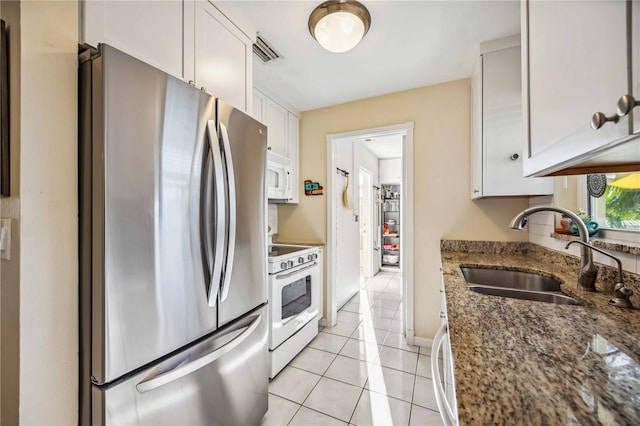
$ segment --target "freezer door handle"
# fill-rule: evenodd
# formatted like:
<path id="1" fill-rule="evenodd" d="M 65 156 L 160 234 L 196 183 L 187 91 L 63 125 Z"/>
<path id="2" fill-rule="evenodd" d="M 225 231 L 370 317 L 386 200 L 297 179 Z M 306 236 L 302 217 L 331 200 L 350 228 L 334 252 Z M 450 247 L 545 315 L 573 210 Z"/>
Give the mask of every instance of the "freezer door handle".
<path id="1" fill-rule="evenodd" d="M 213 166 L 214 182 L 213 187 L 215 207 L 215 217 L 211 214 L 204 218 L 205 222 L 211 226 L 211 221 L 215 221 L 213 256 L 213 264 L 210 265 L 211 271 L 208 292 L 208 302 L 209 306 L 215 306 L 217 301 L 218 291 L 221 280 L 224 249 L 226 213 L 224 191 L 222 186 L 223 178 L 223 174 L 221 153 L 215 123 L 212 119 L 207 121 L 207 132 L 209 145 L 213 160 Z M 211 235 L 206 236 L 205 247 L 211 249 Z M 210 214 L 213 210 L 209 203 L 208 210 Z M 207 258 L 211 258 L 211 254 L 208 254 Z"/>
<path id="2" fill-rule="evenodd" d="M 227 205 L 228 210 L 227 237 L 227 257 L 226 259 L 220 301 L 222 302 L 227 298 L 231 281 L 231 276 L 234 263 L 236 234 L 236 200 L 234 168 L 229 138 L 226 127 L 220 122 L 220 132 L 222 137 L 227 177 L 227 190 L 228 194 Z"/>
<path id="3" fill-rule="evenodd" d="M 147 392 L 179 379 L 204 367 L 210 364 L 234 349 L 248 338 L 256 329 L 260 324 L 262 319 L 262 315 L 257 315 L 250 324 L 246 325 L 242 323 L 235 328 L 230 329 L 229 332 L 233 332 L 245 328 L 238 336 L 213 351 L 198 357 L 187 363 L 181 363 L 175 368 L 167 372 L 161 374 L 146 378 L 135 386 L 139 393 Z"/>

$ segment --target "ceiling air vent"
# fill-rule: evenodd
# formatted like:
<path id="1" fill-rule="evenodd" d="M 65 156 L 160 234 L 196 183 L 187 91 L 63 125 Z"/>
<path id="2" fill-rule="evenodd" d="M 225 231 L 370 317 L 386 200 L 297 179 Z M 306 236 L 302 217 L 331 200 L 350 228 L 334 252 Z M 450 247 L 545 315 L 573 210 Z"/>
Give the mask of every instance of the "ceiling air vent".
<path id="1" fill-rule="evenodd" d="M 268 63 L 276 59 L 281 58 L 280 54 L 272 47 L 269 44 L 260 34 L 257 34 L 256 41 L 253 45 L 253 50 L 254 54 L 258 56 L 263 63 Z"/>

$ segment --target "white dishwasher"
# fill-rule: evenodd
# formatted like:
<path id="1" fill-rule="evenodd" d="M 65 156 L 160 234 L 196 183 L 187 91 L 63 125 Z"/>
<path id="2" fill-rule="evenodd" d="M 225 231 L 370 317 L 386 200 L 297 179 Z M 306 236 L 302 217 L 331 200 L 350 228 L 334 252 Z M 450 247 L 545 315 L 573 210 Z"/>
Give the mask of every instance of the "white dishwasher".
<path id="1" fill-rule="evenodd" d="M 434 389 L 437 403 L 443 422 L 447 426 L 458 426 L 458 421 L 454 377 L 454 364 L 450 345 L 446 307 L 446 299 L 444 289 L 444 282 L 442 282 L 442 287 L 440 291 L 442 296 L 442 309 L 440 316 L 442 323 L 435 336 L 432 347 L 431 358 L 431 366 Z M 439 364 L 438 360 L 442 349 L 443 357 L 444 379 L 444 387 L 440 377 Z"/>

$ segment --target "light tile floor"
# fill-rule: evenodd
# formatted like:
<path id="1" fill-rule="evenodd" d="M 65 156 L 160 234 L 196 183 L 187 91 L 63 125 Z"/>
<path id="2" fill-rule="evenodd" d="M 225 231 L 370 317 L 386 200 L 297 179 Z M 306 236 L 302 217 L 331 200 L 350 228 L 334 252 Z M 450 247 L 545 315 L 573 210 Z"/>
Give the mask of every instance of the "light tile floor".
<path id="1" fill-rule="evenodd" d="M 422 348 L 407 345 L 402 333 L 404 312 L 401 300 L 401 277 L 399 273 L 381 272 L 362 284 L 361 290 L 338 312 L 338 322 L 334 328 L 321 328 L 319 335 L 269 384 L 269 409 L 261 425 L 385 425 L 442 425 L 433 390 L 430 366 L 430 354 Z"/>

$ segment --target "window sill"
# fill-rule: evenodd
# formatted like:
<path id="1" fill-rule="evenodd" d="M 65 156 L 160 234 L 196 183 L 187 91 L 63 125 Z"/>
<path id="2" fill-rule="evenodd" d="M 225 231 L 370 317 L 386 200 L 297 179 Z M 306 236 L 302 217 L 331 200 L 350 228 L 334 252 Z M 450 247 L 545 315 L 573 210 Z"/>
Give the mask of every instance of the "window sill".
<path id="1" fill-rule="evenodd" d="M 640 256 L 640 243 L 636 243 L 606 238 L 601 238 L 594 236 L 589 239 L 593 246 L 604 249 L 617 252 L 626 253 L 633 255 Z M 555 239 L 569 241 L 580 239 L 576 236 L 568 234 L 559 234 L 554 232 L 549 235 Z"/>

